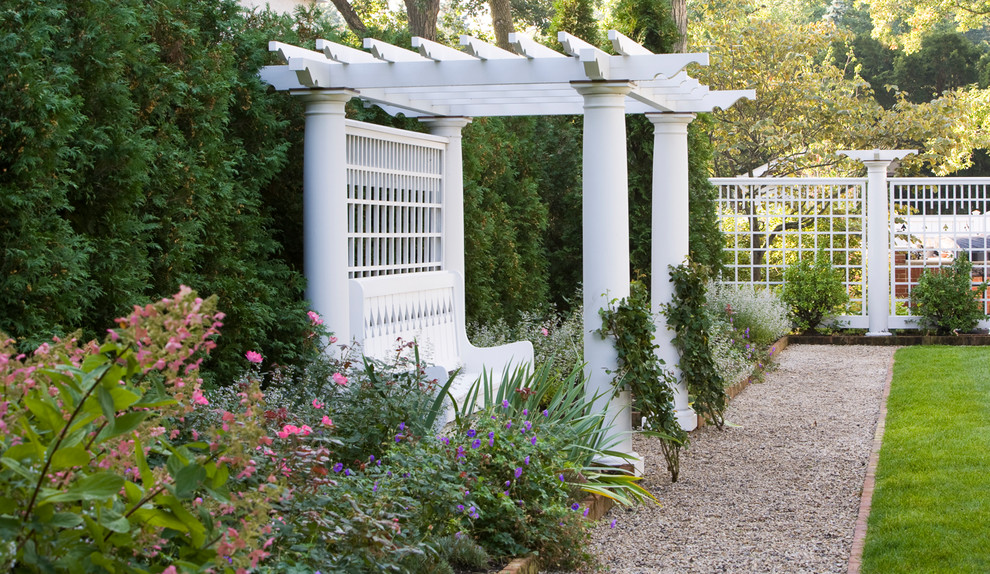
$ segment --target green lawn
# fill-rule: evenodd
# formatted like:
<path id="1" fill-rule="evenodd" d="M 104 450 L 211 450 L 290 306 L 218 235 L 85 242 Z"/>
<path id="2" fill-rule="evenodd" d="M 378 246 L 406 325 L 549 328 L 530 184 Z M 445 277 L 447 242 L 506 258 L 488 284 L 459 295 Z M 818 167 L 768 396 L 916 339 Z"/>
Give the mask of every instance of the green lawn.
<path id="1" fill-rule="evenodd" d="M 899 350 L 896 355 L 884 437 L 880 456 L 863 560 L 863 573 L 948 572 L 990 573 L 990 347 L 913 347 Z"/>

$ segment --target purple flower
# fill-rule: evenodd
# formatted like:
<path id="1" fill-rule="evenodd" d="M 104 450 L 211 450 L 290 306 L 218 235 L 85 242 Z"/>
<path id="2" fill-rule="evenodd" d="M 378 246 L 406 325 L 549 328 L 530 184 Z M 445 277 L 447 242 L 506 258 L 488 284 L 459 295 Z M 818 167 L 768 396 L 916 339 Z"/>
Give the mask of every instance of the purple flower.
<path id="1" fill-rule="evenodd" d="M 399 435 L 395 435 L 395 442 L 397 443 L 401 442 L 402 436 L 400 433 Z"/>
<path id="2" fill-rule="evenodd" d="M 503 399 L 502 403 L 502 407 L 504 408 L 508 408 L 509 407 L 509 403 L 507 399 Z"/>
<path id="3" fill-rule="evenodd" d="M 351 471 L 349 468 L 344 470 L 344 474 L 345 476 L 349 476 L 351 475 Z"/>
<path id="4" fill-rule="evenodd" d="M 580 504 L 576 502 L 572 504 L 571 509 L 575 511 L 576 511 L 580 508 Z"/>
<path id="5" fill-rule="evenodd" d="M 457 449 L 457 451 L 456 458 L 460 458 L 465 456 L 464 447 L 460 444 Z"/>
<path id="6" fill-rule="evenodd" d="M 462 533 L 463 532 L 459 531 L 455 533 L 455 538 L 457 539 L 461 539 L 462 537 Z"/>
<path id="7" fill-rule="evenodd" d="M 469 490 L 465 490 L 464 495 L 466 497 L 470 495 L 470 491 Z"/>
<path id="8" fill-rule="evenodd" d="M 399 426 L 399 430 L 402 431 L 404 431 L 405 425 L 404 421 L 403 423 L 402 421 Z"/>
<path id="9" fill-rule="evenodd" d="M 536 445 L 537 441 L 537 437 L 536 436 L 532 436 L 534 437 L 531 437 L 530 441 L 532 445 Z"/>
<path id="10" fill-rule="evenodd" d="M 563 474 L 559 474 L 558 477 L 560 481 L 564 482 L 565 480 L 564 476 Z"/>
<path id="11" fill-rule="evenodd" d="M 490 439 L 493 439 L 495 434 L 493 431 L 488 433 L 490 434 L 488 435 Z"/>
<path id="12" fill-rule="evenodd" d="M 549 415 L 548 410 L 544 410 L 542 413 L 542 414 L 544 417 L 548 417 Z"/>
<path id="13" fill-rule="evenodd" d="M 512 423 L 510 420 L 508 423 L 507 421 L 506 427 L 507 429 L 511 428 L 512 424 Z"/>
<path id="14" fill-rule="evenodd" d="M 522 471 L 522 467 L 517 467 L 515 470 L 515 477 L 518 478 L 522 475 L 523 469 Z"/>
<path id="15" fill-rule="evenodd" d="M 528 420 L 527 419 L 524 423 L 525 429 L 527 431 L 529 431 L 532 427 L 532 423 Z"/>
<path id="16" fill-rule="evenodd" d="M 467 436 L 470 438 L 474 438 L 475 437 L 477 433 L 475 429 L 469 429 L 467 432 Z"/>
<path id="17" fill-rule="evenodd" d="M 504 496 L 508 497 L 510 493 L 509 492 L 508 490 L 507 490 L 503 492 Z"/>
<path id="18" fill-rule="evenodd" d="M 369 458 L 369 462 L 373 462 L 375 461 L 375 457 L 374 455 L 370 455 Z"/>
<path id="19" fill-rule="evenodd" d="M 493 446 L 494 444 L 494 439 L 492 438 L 490 439 L 489 440 L 489 446 Z"/>
<path id="20" fill-rule="evenodd" d="M 373 492 L 376 492 L 378 487 L 378 483 L 376 480 L 373 486 Z"/>
<path id="21" fill-rule="evenodd" d="M 590 507 L 586 507 L 583 513 L 583 516 L 586 517 L 587 517 L 590 509 Z"/>
<path id="22" fill-rule="evenodd" d="M 611 522 L 610 527 L 614 529 L 616 524 L 616 520 L 614 518 Z"/>
<path id="23" fill-rule="evenodd" d="M 343 467 L 342 463 L 336 463 L 333 467 L 333 471 L 339 473 L 342 469 L 343 471 Z"/>
<path id="24" fill-rule="evenodd" d="M 530 457 L 528 454 L 524 459 L 525 464 L 528 465 L 529 465 L 530 461 Z"/>
<path id="25" fill-rule="evenodd" d="M 509 488 L 511 484 L 511 481 L 506 481 L 505 484 L 505 488 Z"/>
<path id="26" fill-rule="evenodd" d="M 528 414 L 528 409 L 524 409 L 522 413 L 525 416 L 529 415 Z"/>
<path id="27" fill-rule="evenodd" d="M 481 446 L 481 441 L 480 439 L 476 439 L 472 442 L 471 447 L 472 449 L 476 449 Z"/>
<path id="28" fill-rule="evenodd" d="M 465 506 L 461 504 L 457 505 L 458 512 L 462 512 L 465 510 Z"/>
<path id="29" fill-rule="evenodd" d="M 449 446 L 450 442 L 448 437 L 441 437 L 440 441 L 444 443 L 444 444 Z"/>

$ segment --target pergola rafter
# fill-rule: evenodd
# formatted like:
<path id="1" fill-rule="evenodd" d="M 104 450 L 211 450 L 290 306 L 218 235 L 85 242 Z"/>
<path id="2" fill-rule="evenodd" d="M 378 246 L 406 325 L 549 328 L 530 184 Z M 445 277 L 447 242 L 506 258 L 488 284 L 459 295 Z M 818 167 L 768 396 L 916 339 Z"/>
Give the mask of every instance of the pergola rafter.
<path id="1" fill-rule="evenodd" d="M 317 40 L 317 52 L 278 42 L 270 42 L 270 50 L 278 52 L 286 64 L 263 68 L 261 77 L 280 90 L 292 91 L 344 87 L 356 91 L 359 97 L 394 114 L 402 113 L 411 117 L 436 116 L 464 116 L 582 115 L 584 99 L 574 88 L 572 82 L 601 81 L 627 81 L 632 85 L 625 102 L 626 113 L 675 112 L 696 112 L 728 107 L 741 97 L 752 97 L 752 91 L 712 91 L 689 77 L 683 68 L 692 63 L 708 64 L 708 54 L 655 54 L 615 30 L 608 33 L 617 55 L 611 55 L 564 31 L 558 36 L 567 54 L 562 54 L 518 34 L 509 35 L 515 54 L 469 36 L 461 36 L 463 51 L 415 36 L 412 40 L 413 51 L 370 38 L 363 41 L 367 52 L 325 40 Z"/>
<path id="2" fill-rule="evenodd" d="M 269 43 L 285 64 L 263 67 L 260 77 L 277 89 L 300 96 L 306 104 L 304 195 L 305 260 L 309 299 L 341 340 L 349 340 L 346 263 L 348 185 L 342 157 L 345 153 L 345 103 L 356 97 L 393 115 L 416 117 L 449 141 L 443 172 L 443 269 L 464 274 L 461 129 L 477 116 L 583 115 L 583 232 L 584 354 L 588 394 L 597 400 L 614 432 L 624 436 L 614 450 L 633 454 L 631 438 L 620 433 L 631 429 L 628 391 L 613 400 L 612 375 L 618 368 L 614 345 L 595 334 L 601 325 L 599 312 L 611 299 L 629 296 L 629 246 L 625 114 L 645 113 L 654 125 L 652 276 L 665 276 L 669 265 L 680 265 L 688 255 L 688 190 L 687 127 L 697 113 L 728 107 L 741 98 L 755 98 L 754 90 L 712 91 L 688 75 L 684 68 L 693 63 L 707 65 L 708 54 L 655 54 L 617 31 L 608 32 L 615 56 L 563 31 L 558 36 L 566 54 L 562 54 L 521 35 L 510 34 L 511 52 L 469 36 L 459 38 L 463 51 L 420 38 L 412 38 L 413 51 L 368 38 L 362 50 L 319 39 L 315 51 L 277 42 Z M 673 335 L 660 318 L 657 331 L 660 356 L 675 373 L 679 357 L 673 343 Z M 696 418 L 689 406 L 686 386 L 680 382 L 674 390 L 675 415 L 685 429 L 695 428 Z M 668 281 L 653 281 L 653 311 L 671 300 L 672 288 Z"/>

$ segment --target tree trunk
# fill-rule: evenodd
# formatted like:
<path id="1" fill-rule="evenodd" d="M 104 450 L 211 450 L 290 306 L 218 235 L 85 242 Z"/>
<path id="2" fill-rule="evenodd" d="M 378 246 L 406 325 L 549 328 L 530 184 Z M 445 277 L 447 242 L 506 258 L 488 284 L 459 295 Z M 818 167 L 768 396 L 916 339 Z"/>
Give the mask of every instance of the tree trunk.
<path id="1" fill-rule="evenodd" d="M 359 38 L 364 38 L 366 34 L 367 29 L 360 17 L 347 0 L 331 0 L 345 21 L 350 30 Z"/>
<path id="2" fill-rule="evenodd" d="M 497 47 L 511 51 L 511 47 L 509 43 L 508 37 L 514 30 L 511 12 L 511 5 L 510 0 L 488 0 L 492 18 Z"/>
<path id="3" fill-rule="evenodd" d="M 437 37 L 437 29 L 436 24 L 440 6 L 440 0 L 404 0 L 405 2 L 409 24 L 409 28 L 411 35 L 420 37 L 432 41 L 436 41 Z"/>
<path id="4" fill-rule="evenodd" d="M 671 0 L 672 8 L 672 15 L 680 37 L 673 49 L 673 53 L 685 53 L 687 50 L 687 15 L 686 0 Z"/>

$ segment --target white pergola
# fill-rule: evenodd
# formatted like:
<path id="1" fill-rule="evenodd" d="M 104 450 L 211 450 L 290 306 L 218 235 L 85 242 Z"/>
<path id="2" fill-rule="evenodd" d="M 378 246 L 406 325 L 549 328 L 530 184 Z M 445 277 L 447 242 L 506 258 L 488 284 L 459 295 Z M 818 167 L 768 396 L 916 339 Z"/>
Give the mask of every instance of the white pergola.
<path id="1" fill-rule="evenodd" d="M 687 75 L 683 68 L 692 63 L 708 65 L 708 54 L 654 54 L 615 30 L 607 34 L 617 55 L 611 55 L 563 31 L 558 36 L 566 54 L 562 54 L 518 34 L 509 35 L 514 51 L 507 51 L 469 36 L 461 36 L 462 51 L 414 36 L 411 51 L 370 38 L 364 40 L 365 51 L 319 39 L 315 51 L 272 41 L 269 50 L 279 53 L 286 64 L 262 68 L 261 78 L 279 90 L 297 95 L 305 101 L 304 188 L 304 265 L 309 284 L 307 296 L 341 340 L 350 340 L 347 305 L 346 200 L 344 105 L 352 98 L 424 121 L 432 133 L 451 138 L 444 172 L 447 182 L 443 219 L 446 244 L 460 247 L 443 250 L 444 268 L 464 273 L 463 184 L 460 144 L 461 130 L 474 116 L 583 115 L 583 240 L 584 348 L 588 394 L 610 399 L 617 356 L 612 343 L 594 334 L 601 325 L 599 310 L 612 299 L 629 296 L 630 275 L 625 114 L 645 113 L 655 126 L 652 233 L 652 304 L 655 312 L 673 296 L 667 266 L 681 264 L 688 256 L 688 190 L 687 127 L 697 113 L 730 106 L 740 98 L 755 98 L 754 90 L 712 91 Z M 627 392 L 611 402 L 607 416 L 616 432 L 631 431 Z M 661 319 L 657 331 L 661 358 L 673 369 L 680 359 L 672 343 L 673 336 Z M 681 426 L 690 431 L 697 420 L 688 404 L 686 387 L 679 385 L 675 392 L 675 407 Z M 628 433 L 618 449 L 632 454 L 631 437 Z"/>

